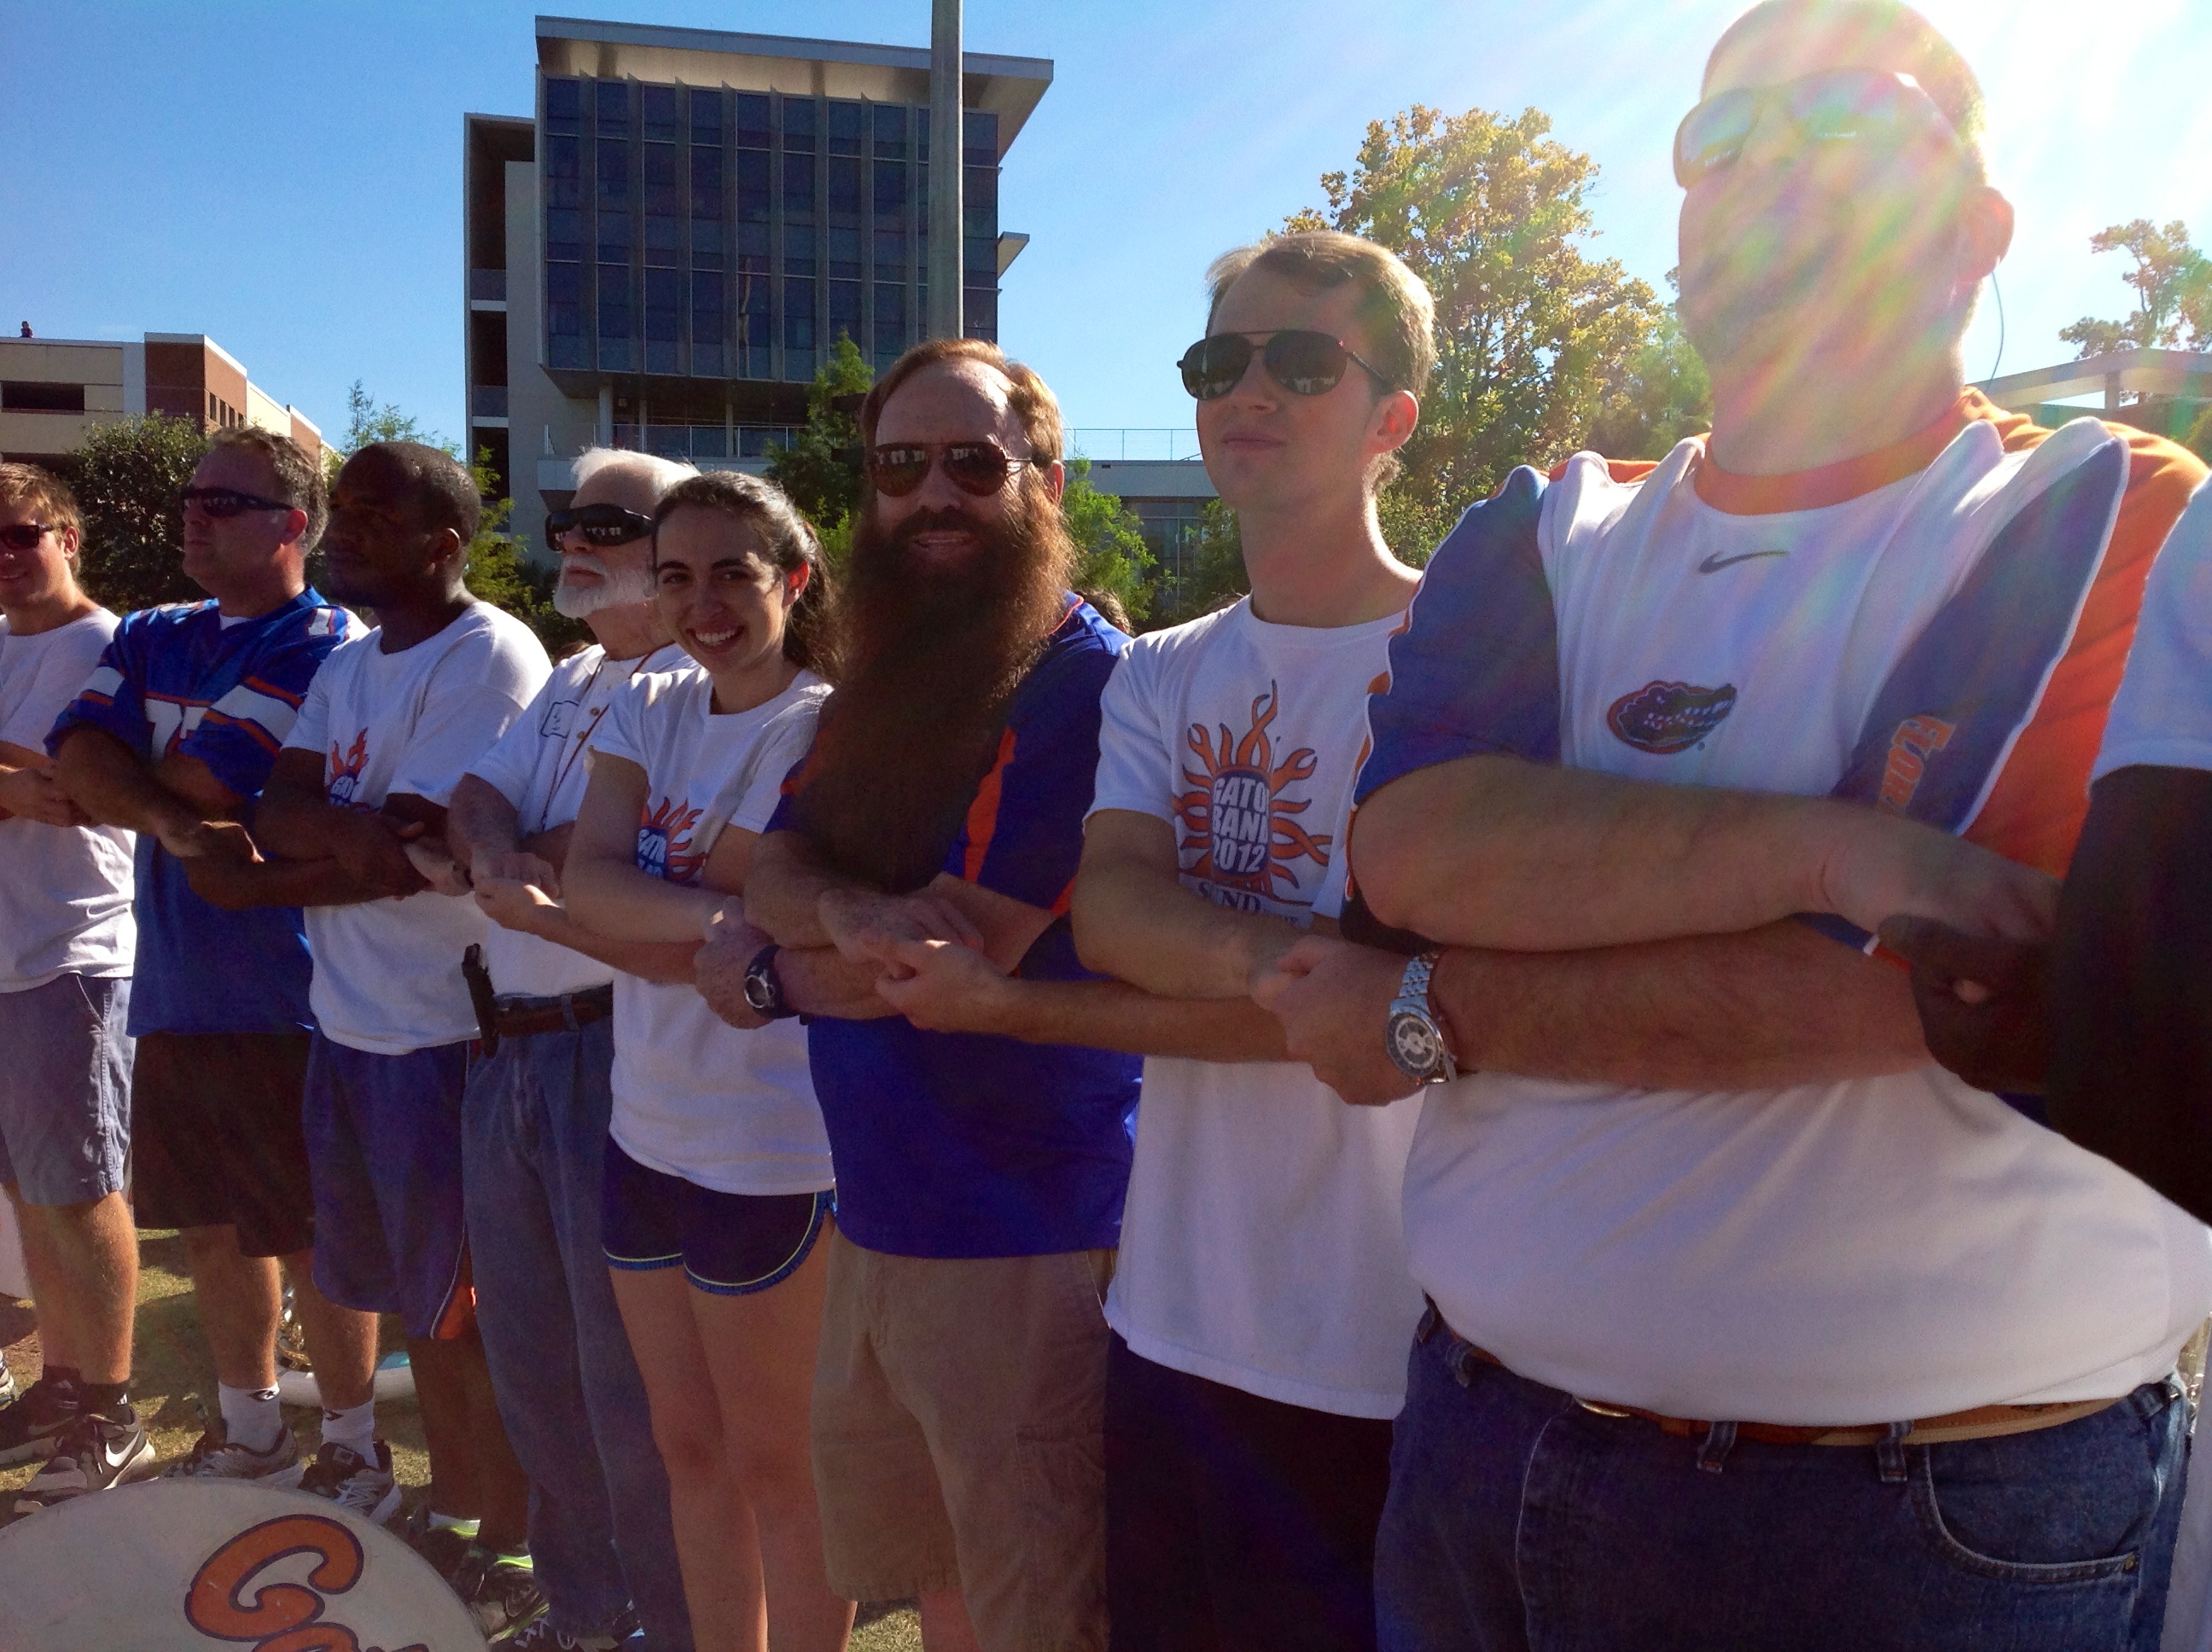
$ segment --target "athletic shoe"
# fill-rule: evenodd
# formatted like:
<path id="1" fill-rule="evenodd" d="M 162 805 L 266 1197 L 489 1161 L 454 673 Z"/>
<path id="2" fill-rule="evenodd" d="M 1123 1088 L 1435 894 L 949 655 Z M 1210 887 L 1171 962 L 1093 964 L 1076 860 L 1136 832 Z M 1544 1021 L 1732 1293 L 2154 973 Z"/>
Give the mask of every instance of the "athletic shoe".
<path id="1" fill-rule="evenodd" d="M 390 1449 L 384 1441 L 374 1442 L 375 1460 L 368 1460 L 347 1446 L 326 1442 L 322 1445 L 313 1464 L 305 1470 L 295 1488 L 303 1493 L 332 1501 L 341 1507 L 379 1524 L 386 1523 L 400 1507 L 401 1493 L 392 1473 Z"/>
<path id="2" fill-rule="evenodd" d="M 125 1406 L 126 1417 L 115 1418 L 81 1411 L 57 1438 L 52 1456 L 19 1496 L 15 1506 L 17 1514 L 29 1514 L 73 1498 L 148 1477 L 158 1472 L 155 1450 L 134 1408 Z"/>
<path id="3" fill-rule="evenodd" d="M 543 1618 L 549 1605 L 536 1582 L 531 1558 L 526 1552 L 514 1555 L 501 1553 L 479 1544 L 473 1544 L 449 1582 L 470 1610 L 489 1644 L 501 1645 L 527 1625 Z"/>
<path id="4" fill-rule="evenodd" d="M 427 1502 L 417 1505 L 407 1516 L 399 1529 L 399 1536 L 446 1581 L 451 1583 L 477 1537 L 479 1522 L 473 1518 L 452 1523 L 431 1525 L 431 1510 Z"/>
<path id="5" fill-rule="evenodd" d="M 0 1406 L 4 1406 L 14 1401 L 19 1392 L 17 1382 L 11 1368 L 8 1367 L 3 1359 L 0 1359 Z"/>
<path id="6" fill-rule="evenodd" d="M 515 1635 L 498 1643 L 503 1652 L 620 1652 L 629 1639 L 629 1631 L 623 1631 L 601 1635 L 571 1637 L 555 1630 L 549 1618 L 540 1616 Z"/>
<path id="7" fill-rule="evenodd" d="M 66 1383 L 42 1377 L 0 1407 L 0 1467 L 50 1456 L 59 1436 L 79 1412 L 75 1388 Z"/>
<path id="8" fill-rule="evenodd" d="M 187 1455 L 165 1468 L 164 1477 L 222 1479 L 258 1481 L 280 1490 L 296 1486 L 304 1471 L 294 1431 L 283 1424 L 274 1444 L 264 1452 L 228 1441 L 226 1425 L 219 1417 L 210 1421 Z"/>

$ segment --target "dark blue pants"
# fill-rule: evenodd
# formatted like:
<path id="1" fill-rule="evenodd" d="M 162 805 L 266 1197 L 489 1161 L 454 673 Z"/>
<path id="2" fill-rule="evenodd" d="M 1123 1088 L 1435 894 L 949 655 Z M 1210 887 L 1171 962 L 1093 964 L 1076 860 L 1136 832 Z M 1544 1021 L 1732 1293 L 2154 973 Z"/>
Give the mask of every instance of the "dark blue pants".
<path id="1" fill-rule="evenodd" d="M 1565 1394 L 1475 1359 L 1447 1327 L 1424 1325 L 1393 1449 L 1392 1483 L 1377 1548 L 1378 1619 L 1383 1652 L 1761 1652 L 1926 1649 L 1947 1652 L 2156 1652 L 2181 1503 L 2188 1419 L 2177 1383 L 2149 1383 L 2100 1413 L 2042 1430 L 1981 1441 L 1911 1447 L 1790 1446 L 1670 1436 L 1647 1421 L 1593 1414 Z"/>
<path id="2" fill-rule="evenodd" d="M 1108 1593 L 1115 1652 L 1366 1652 L 1374 1646 L 1373 1561 L 1376 1529 L 1388 1488 L 1391 1424 L 1326 1413 L 1260 1397 L 1141 1358 L 1116 1335 L 1109 1342 L 1105 1415 Z"/>
<path id="3" fill-rule="evenodd" d="M 534 1563 L 555 1628 L 574 1637 L 606 1632 L 626 1602 L 635 1600 L 653 1652 L 690 1652 L 692 1641 L 672 1535 L 665 1471 L 651 1433 L 647 1402 L 612 1292 L 600 1236 L 601 1174 L 611 1108 L 611 1018 L 507 1040 L 470 1075 L 461 1121 L 465 1204 L 480 1329 L 501 1418 L 531 1484 L 529 1533 Z"/>

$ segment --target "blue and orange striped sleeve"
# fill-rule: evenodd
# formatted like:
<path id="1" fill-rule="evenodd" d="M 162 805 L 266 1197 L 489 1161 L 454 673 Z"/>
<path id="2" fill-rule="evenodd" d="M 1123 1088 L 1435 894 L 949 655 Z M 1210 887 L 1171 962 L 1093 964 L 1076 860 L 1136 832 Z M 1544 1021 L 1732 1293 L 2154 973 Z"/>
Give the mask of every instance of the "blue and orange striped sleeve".
<path id="1" fill-rule="evenodd" d="M 343 626 L 331 635 L 309 635 L 304 628 L 288 627 L 283 633 L 270 637 L 245 665 L 236 682 L 212 702 L 197 726 L 181 742 L 178 750 L 203 762 L 219 781 L 242 799 L 259 796 L 277 755 L 291 731 L 319 665 L 343 640 Z"/>
<path id="2" fill-rule="evenodd" d="M 148 610 L 125 616 L 105 647 L 97 665 L 76 697 L 63 709 L 45 741 L 49 756 L 57 751 L 63 738 L 71 729 L 83 725 L 101 729 L 143 758 L 151 760 L 152 728 L 145 713 L 143 694 L 143 659 L 145 628 L 160 610 Z"/>

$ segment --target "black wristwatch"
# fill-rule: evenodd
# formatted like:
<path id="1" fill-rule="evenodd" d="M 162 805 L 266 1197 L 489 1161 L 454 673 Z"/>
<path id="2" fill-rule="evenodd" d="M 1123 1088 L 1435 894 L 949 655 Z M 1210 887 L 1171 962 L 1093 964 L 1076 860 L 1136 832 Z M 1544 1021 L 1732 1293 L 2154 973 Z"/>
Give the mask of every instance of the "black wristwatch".
<path id="1" fill-rule="evenodd" d="M 1408 961 L 1396 995 L 1389 1005 L 1385 1044 L 1391 1060 L 1402 1072 L 1423 1084 L 1444 1083 L 1459 1076 L 1441 1021 L 1434 1011 L 1430 994 L 1431 978 L 1441 952 L 1430 950 Z"/>
<path id="2" fill-rule="evenodd" d="M 743 993 L 747 1004 L 755 1012 L 771 1021 L 792 1017 L 799 1012 L 787 1001 L 775 968 L 775 959 L 781 948 L 772 942 L 761 949 L 747 965 L 743 980 Z"/>

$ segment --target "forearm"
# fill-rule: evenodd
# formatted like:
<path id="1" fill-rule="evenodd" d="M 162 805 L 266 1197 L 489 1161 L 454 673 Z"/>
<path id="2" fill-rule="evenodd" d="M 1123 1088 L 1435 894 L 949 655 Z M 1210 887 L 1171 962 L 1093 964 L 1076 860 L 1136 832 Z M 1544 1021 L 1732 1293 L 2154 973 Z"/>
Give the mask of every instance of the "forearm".
<path id="1" fill-rule="evenodd" d="M 445 835 L 452 857 L 463 866 L 472 865 L 479 853 L 504 853 L 520 848 L 517 810 L 501 791 L 474 774 L 466 774 L 458 782 L 446 817 Z"/>
<path id="2" fill-rule="evenodd" d="M 1432 987 L 1460 1066 L 1531 1077 L 1661 1090 L 1746 1090 L 1839 1081 L 1912 1070 L 1929 1063 L 1905 972 L 1851 951 L 1798 923 L 1784 922 L 1741 934 L 1685 938 L 1571 953 L 1520 953 L 1453 949 L 1445 954 Z"/>
<path id="3" fill-rule="evenodd" d="M 746 920 L 786 947 L 811 949 L 833 945 L 832 938 L 820 915 L 821 896 L 830 890 L 858 886 L 824 866 L 811 846 L 795 832 L 780 831 L 763 836 L 755 852 L 744 891 Z"/>
<path id="4" fill-rule="evenodd" d="M 237 861 L 204 857 L 183 861 L 191 889 L 210 904 L 225 910 L 359 904 L 381 896 L 365 889 L 334 859 Z"/>
<path id="5" fill-rule="evenodd" d="M 1158 996 L 1120 981 L 1044 981 L 1010 980 L 1004 1009 L 989 1030 L 1028 1043 L 1076 1046 L 1132 1054 L 1182 1058 L 1219 1062 L 1281 1061 L 1287 1059 L 1281 1023 L 1248 998 L 1200 1000 Z"/>
<path id="6" fill-rule="evenodd" d="M 70 731 L 56 756 L 56 779 L 82 812 L 98 823 L 159 835 L 187 833 L 204 818 L 199 810 L 163 786 L 146 763 L 114 738 L 100 729 L 81 726 Z"/>
<path id="7" fill-rule="evenodd" d="M 690 940 L 621 940 L 598 934 L 556 909 L 528 932 L 624 973 L 657 983 L 690 985 L 694 979 L 694 961 L 702 944 L 696 937 Z"/>
<path id="8" fill-rule="evenodd" d="M 1358 811 L 1351 847 L 1352 874 L 1368 905 L 1384 923 L 1453 944 L 1514 950 L 1573 951 L 1681 936 L 1741 932 L 1803 911 L 1832 911 L 1824 886 L 1825 869 L 1847 835 L 1866 829 L 1868 811 L 1822 799 L 1650 784 L 1499 756 L 1473 756 L 1413 773 L 1382 789 Z"/>
<path id="9" fill-rule="evenodd" d="M 720 907 L 725 896 L 705 887 L 673 884 L 619 861 L 598 856 L 580 856 L 562 878 L 564 901 L 573 921 L 608 939 L 635 943 L 699 942 L 707 917 Z"/>
<path id="10" fill-rule="evenodd" d="M 1170 1000 L 1244 999 L 1255 969 L 1288 949 L 1297 939 L 1298 930 L 1285 919 L 1221 908 L 1182 886 L 1175 875 L 1126 861 L 1087 862 L 1075 884 L 1071 914 L 1078 954 L 1086 967 Z"/>
<path id="11" fill-rule="evenodd" d="M 877 992 L 875 985 L 882 967 L 875 963 L 848 960 L 832 946 L 781 949 L 775 957 L 776 976 L 787 1005 L 805 1014 L 841 1019 L 862 1020 L 884 1017 L 897 1013 Z"/>

